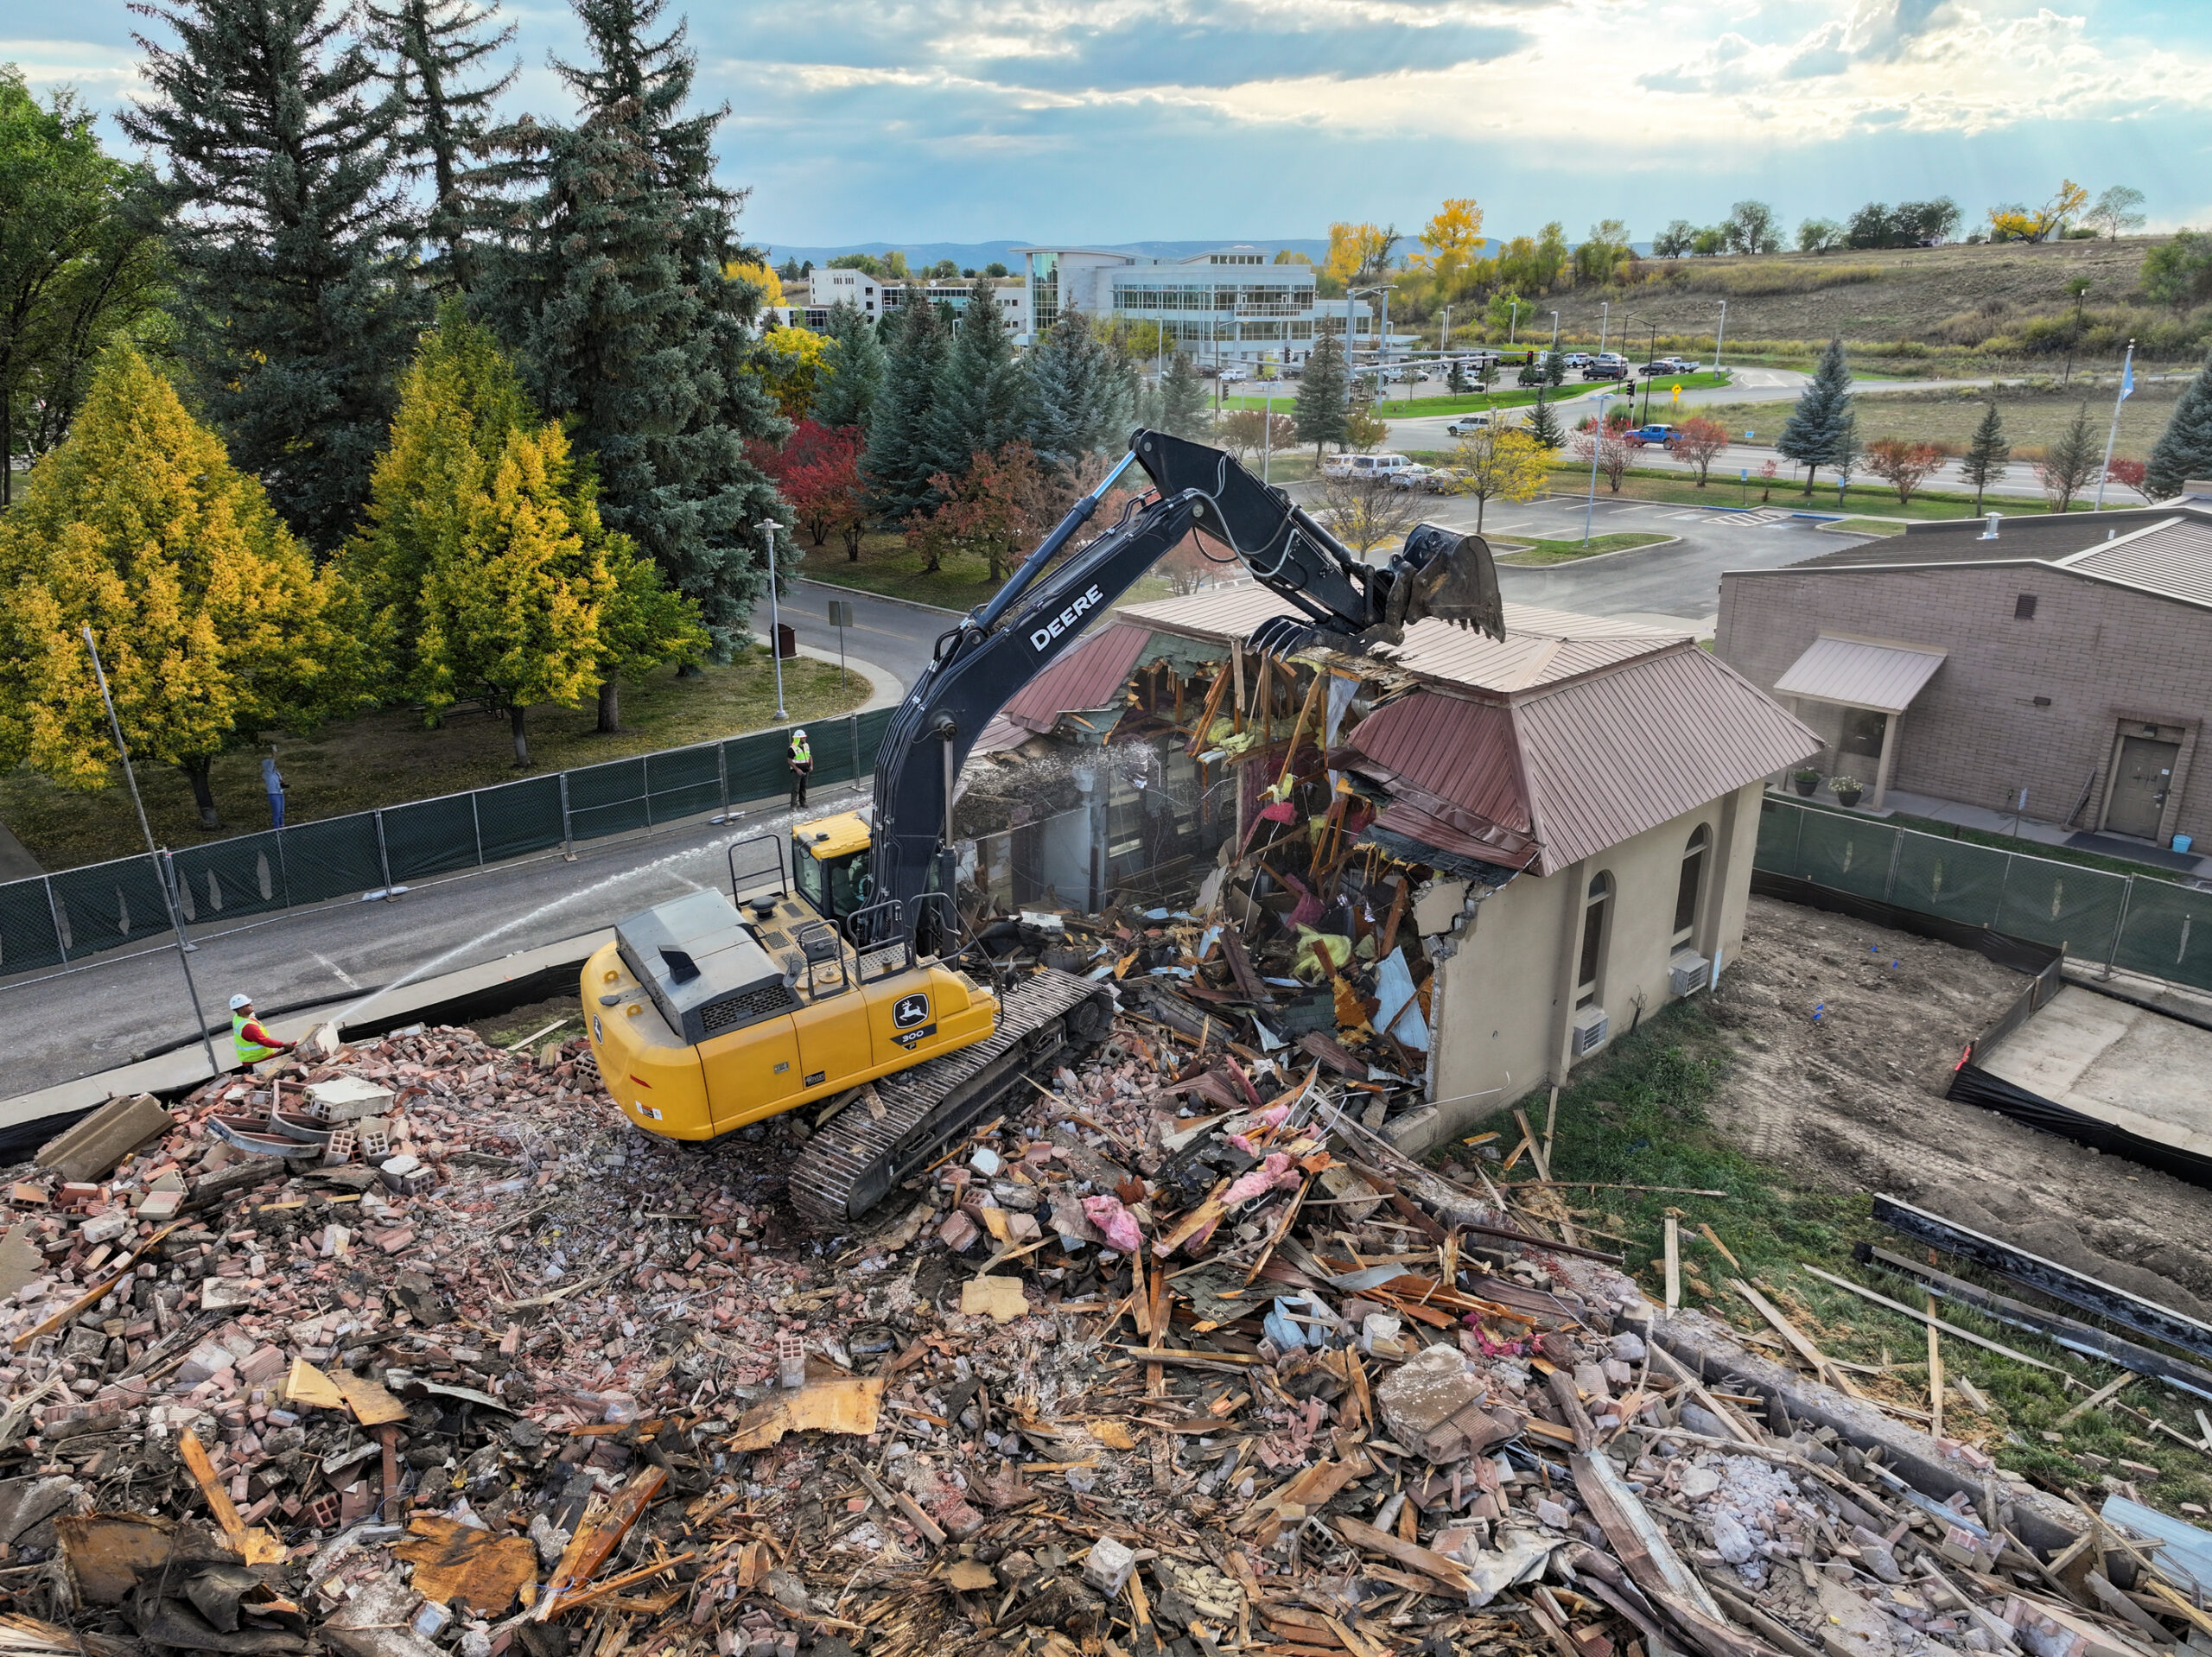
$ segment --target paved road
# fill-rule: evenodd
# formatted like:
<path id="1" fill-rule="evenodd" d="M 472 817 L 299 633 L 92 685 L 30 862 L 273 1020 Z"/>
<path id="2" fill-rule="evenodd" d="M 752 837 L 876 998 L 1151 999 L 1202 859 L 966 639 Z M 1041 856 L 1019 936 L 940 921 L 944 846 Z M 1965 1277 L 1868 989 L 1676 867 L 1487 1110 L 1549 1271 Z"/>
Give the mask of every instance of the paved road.
<path id="1" fill-rule="evenodd" d="M 791 816 L 777 807 L 720 828 L 700 822 L 661 835 L 587 845 L 572 864 L 552 855 L 418 887 L 395 901 L 341 904 L 276 917 L 257 927 L 202 941 L 192 957 L 203 1007 L 213 1019 L 234 989 L 246 989 L 264 1009 L 365 992 L 382 985 L 475 964 L 588 931 L 673 895 L 723 884 L 732 841 L 785 828 Z M 0 988 L 0 1010 L 12 1032 L 0 1092 L 10 1096 L 112 1066 L 191 1038 L 192 1019 L 174 949 L 96 962 L 81 972 Z M 930 609 L 852 594 L 856 619 L 847 638 L 855 669 L 876 678 L 880 693 L 912 683 L 949 618 Z M 804 646 L 835 653 L 837 634 L 822 619 L 833 590 L 802 581 L 782 612 Z M 861 788 L 818 793 L 812 805 L 838 808 L 865 797 Z M 769 614 L 764 603 L 755 622 L 765 635 Z"/>

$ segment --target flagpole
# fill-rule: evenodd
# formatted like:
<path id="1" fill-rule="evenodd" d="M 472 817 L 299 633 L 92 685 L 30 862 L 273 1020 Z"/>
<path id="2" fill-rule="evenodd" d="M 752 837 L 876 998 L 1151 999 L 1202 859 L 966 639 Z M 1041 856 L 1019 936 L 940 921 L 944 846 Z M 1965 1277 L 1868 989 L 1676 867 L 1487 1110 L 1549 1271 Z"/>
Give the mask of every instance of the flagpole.
<path id="1" fill-rule="evenodd" d="M 2116 398 L 2095 498 L 2093 511 L 2101 511 L 2106 484 L 2107 480 L 2123 403 L 2132 392 L 2132 353 L 2134 341 L 2131 340 L 2127 346 L 2120 385 Z"/>

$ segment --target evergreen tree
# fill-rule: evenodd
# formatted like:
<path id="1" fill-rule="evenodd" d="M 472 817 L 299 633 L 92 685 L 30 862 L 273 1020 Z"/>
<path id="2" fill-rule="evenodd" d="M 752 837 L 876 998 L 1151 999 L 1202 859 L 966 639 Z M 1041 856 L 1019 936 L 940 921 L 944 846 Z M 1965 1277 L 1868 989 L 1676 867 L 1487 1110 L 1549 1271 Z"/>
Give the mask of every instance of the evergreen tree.
<path id="1" fill-rule="evenodd" d="M 2005 438 L 1999 407 L 1993 397 L 1974 434 L 1961 464 L 1964 478 L 1976 488 L 1975 512 L 1981 513 L 1985 487 L 2002 475 L 2010 455 L 2010 444 Z"/>
<path id="2" fill-rule="evenodd" d="M 1464 359 L 1453 359 L 1450 365 L 1447 390 L 1453 395 L 1466 395 L 1469 390 L 1469 383 L 1466 378 Z"/>
<path id="3" fill-rule="evenodd" d="M 133 327 L 156 309 L 161 276 L 158 232 L 131 210 L 132 198 L 150 181 L 143 168 L 129 167 L 104 155 L 94 127 L 96 114 L 65 87 L 41 107 L 14 65 L 0 65 L 0 508 L 12 500 L 13 472 L 6 459 L 20 451 L 34 458 L 65 436 L 99 352 L 115 332 Z"/>
<path id="4" fill-rule="evenodd" d="M 1158 422 L 1160 429 L 1178 437 L 1194 438 L 1206 429 L 1207 388 L 1189 353 L 1179 350 L 1162 375 Z"/>
<path id="5" fill-rule="evenodd" d="M 1824 350 L 1812 378 L 1799 397 L 1777 442 L 1777 452 L 1807 467 L 1805 492 L 1810 495 L 1815 472 L 1827 464 L 1842 473 L 1856 451 L 1855 415 L 1849 395 L 1850 377 L 1840 338 L 1834 338 Z"/>
<path id="6" fill-rule="evenodd" d="M 1027 441 L 1039 461 L 1065 477 L 1074 474 L 1086 457 L 1117 448 L 1125 441 L 1135 406 L 1134 369 L 1127 358 L 1097 339 L 1081 314 L 1069 310 L 1026 359 L 1030 388 L 1031 428 Z"/>
<path id="7" fill-rule="evenodd" d="M 529 766 L 525 714 L 534 703 L 575 704 L 600 682 L 601 648 L 597 626 L 613 584 L 603 556 L 595 556 L 566 511 L 563 474 L 569 458 L 563 428 L 550 423 L 533 434 L 518 429 L 508 433 L 488 483 L 480 482 L 460 505 L 467 527 L 426 569 L 423 584 L 416 689 L 431 716 L 464 698 L 475 697 L 508 714 L 517 769 Z"/>
<path id="8" fill-rule="evenodd" d="M 2166 429 L 2151 452 L 2143 491 L 2154 501 L 2179 494 L 2190 480 L 2212 479 L 2212 355 L 2208 356 L 2206 365 L 2177 401 Z"/>
<path id="9" fill-rule="evenodd" d="M 205 828 L 221 828 L 208 776 L 215 757 L 275 727 L 299 728 L 326 712 L 349 711 L 339 640 L 325 626 L 327 592 L 307 551 L 276 517 L 260 483 L 232 467 L 219 439 L 188 415 L 175 391 L 129 346 L 117 345 L 101 360 L 71 436 L 31 472 L 19 503 L 0 521 L 0 577 L 11 598 L 0 610 L 0 767 L 26 764 L 67 787 L 96 790 L 110 784 L 113 743 L 79 628 L 89 623 L 97 638 L 120 721 L 136 757 L 178 766 L 189 780 Z"/>
<path id="10" fill-rule="evenodd" d="M 1334 335 L 1324 335 L 1309 354 L 1293 410 L 1300 441 L 1315 444 L 1317 463 L 1325 443 L 1342 441 L 1347 410 L 1347 383 L 1343 350 Z"/>
<path id="11" fill-rule="evenodd" d="M 485 117 L 493 102 L 512 84 L 518 71 L 512 68 L 494 80 L 472 87 L 465 83 L 487 58 L 512 41 L 516 26 L 492 29 L 493 9 L 459 0 L 368 0 L 366 13 L 371 36 L 385 60 L 382 68 L 404 114 L 394 134 L 393 149 L 409 173 L 429 182 L 429 200 L 421 220 L 423 236 L 444 257 L 439 274 L 448 284 L 466 289 L 470 284 L 466 257 L 468 238 L 485 231 L 496 206 L 495 172 L 483 155 L 488 129 Z"/>
<path id="12" fill-rule="evenodd" d="M 939 368 L 939 380 L 931 411 L 929 441 L 934 471 L 943 471 L 957 478 L 964 474 L 973 454 L 996 454 L 1004 444 L 1021 435 L 1027 426 L 1026 382 L 1016 363 L 993 284 L 980 277 L 974 284 Z"/>
<path id="13" fill-rule="evenodd" d="M 172 8 L 144 8 L 176 33 L 176 50 L 138 36 L 151 97 L 118 113 L 131 138 L 167 152 L 168 169 L 159 197 L 178 279 L 176 352 L 238 464 L 262 478 L 279 513 L 313 548 L 334 549 L 357 514 L 392 405 L 394 382 L 423 314 L 405 270 L 406 224 L 389 156 L 400 109 L 378 93 L 375 67 L 364 46 L 339 38 L 349 18 L 328 0 L 181 0 Z"/>
<path id="14" fill-rule="evenodd" d="M 874 326 L 851 301 L 841 301 L 830 308 L 825 327 L 831 342 L 823 359 L 829 378 L 814 403 L 813 416 L 821 425 L 834 429 L 867 426 L 887 372 L 887 357 Z"/>
<path id="15" fill-rule="evenodd" d="M 1548 453 L 1564 448 L 1566 437 L 1556 414 L 1547 399 L 1540 394 L 1531 410 L 1525 429 L 1529 438 Z"/>
<path id="16" fill-rule="evenodd" d="M 883 387 L 875 400 L 868 427 L 868 444 L 863 465 L 871 509 L 894 524 L 937 504 L 930 479 L 934 470 L 933 416 L 947 344 L 936 314 L 918 289 L 910 287 L 891 341 Z"/>
<path id="17" fill-rule="evenodd" d="M 460 666 L 478 646 L 458 647 L 451 620 L 440 621 L 472 563 L 508 557 L 509 598 L 556 608 L 582 601 L 593 627 L 601 730 L 619 729 L 619 680 L 670 660 L 696 660 L 709 646 L 695 605 L 670 588 L 628 538 L 608 530 L 598 509 L 596 480 L 569 458 L 565 442 L 551 444 L 512 365 L 487 330 L 448 302 L 403 381 L 391 444 L 378 460 L 364 528 L 348 543 L 338 564 L 365 653 L 381 670 L 380 689 L 388 699 L 421 700 L 434 715 L 474 670 Z M 518 578 L 509 553 L 500 553 L 485 537 L 495 515 L 496 479 L 514 439 L 536 445 L 519 465 L 543 476 L 524 491 L 543 498 L 531 510 L 543 526 L 556 517 L 575 545 L 564 563 L 557 560 L 537 577 Z M 557 644 L 563 629 L 516 619 L 513 638 Z M 524 682 L 519 662 L 510 662 L 512 682 Z"/>
<path id="18" fill-rule="evenodd" d="M 695 64 L 680 26 L 656 41 L 642 38 L 660 14 L 661 0 L 575 0 L 595 61 L 585 67 L 556 65 L 584 101 L 583 119 L 572 130 L 524 124 L 500 135 L 537 191 L 524 210 L 524 230 L 483 263 L 486 277 L 478 300 L 513 351 L 538 403 L 564 422 L 594 463 L 606 523 L 652 556 L 672 587 L 697 602 L 720 654 L 750 638 L 752 609 L 767 575 L 759 523 L 772 517 L 788 527 L 788 511 L 746 454 L 745 441 L 782 436 L 759 336 L 760 286 L 728 268 L 761 258 L 736 243 L 730 225 L 739 198 L 713 183 L 710 139 L 725 111 L 685 116 Z"/>

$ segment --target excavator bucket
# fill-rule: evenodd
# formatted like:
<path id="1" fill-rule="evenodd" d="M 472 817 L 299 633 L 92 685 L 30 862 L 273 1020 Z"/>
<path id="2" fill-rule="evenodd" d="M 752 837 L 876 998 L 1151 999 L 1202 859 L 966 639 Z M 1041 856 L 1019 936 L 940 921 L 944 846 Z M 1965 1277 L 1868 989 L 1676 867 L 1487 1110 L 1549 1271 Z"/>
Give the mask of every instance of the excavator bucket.
<path id="1" fill-rule="evenodd" d="M 1403 551 L 1391 562 L 1393 578 L 1386 603 L 1387 620 L 1402 637 L 1402 629 L 1424 618 L 1433 618 L 1478 630 L 1502 642 L 1504 637 L 1503 602 L 1491 549 L 1484 536 L 1422 524 L 1408 534 Z"/>

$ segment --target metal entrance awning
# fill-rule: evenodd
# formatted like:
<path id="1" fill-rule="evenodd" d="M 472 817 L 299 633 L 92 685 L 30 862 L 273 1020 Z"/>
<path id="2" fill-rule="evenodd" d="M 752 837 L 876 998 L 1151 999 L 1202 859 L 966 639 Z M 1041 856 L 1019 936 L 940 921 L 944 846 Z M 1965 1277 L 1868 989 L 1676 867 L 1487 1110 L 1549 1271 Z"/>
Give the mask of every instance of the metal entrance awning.
<path id="1" fill-rule="evenodd" d="M 1876 643 L 1823 633 L 1784 673 L 1774 686 L 1774 695 L 1799 696 L 1893 714 L 1902 714 L 1947 657 L 1944 649 L 1894 643 Z"/>

